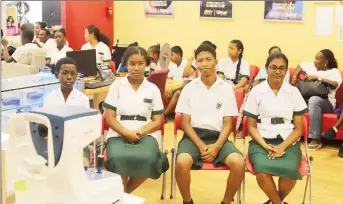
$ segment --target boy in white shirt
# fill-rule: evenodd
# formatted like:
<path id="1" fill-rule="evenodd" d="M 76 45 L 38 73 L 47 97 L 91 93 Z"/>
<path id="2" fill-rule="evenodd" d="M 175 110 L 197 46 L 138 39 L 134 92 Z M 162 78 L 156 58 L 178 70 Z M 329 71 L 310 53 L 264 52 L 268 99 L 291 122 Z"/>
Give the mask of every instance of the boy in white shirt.
<path id="1" fill-rule="evenodd" d="M 11 57 L 8 52 L 8 46 L 9 42 L 5 39 L 2 39 L 1 44 L 2 42 L 3 50 L 3 56 L 5 60 L 7 63 L 11 62 L 15 62 L 23 64 L 30 64 L 31 62 L 31 56 L 26 54 L 25 52 L 33 48 L 39 48 L 34 44 L 32 42 L 34 35 L 33 31 L 31 30 L 24 30 L 21 35 L 21 39 L 23 46 L 18 47 Z"/>
<path id="2" fill-rule="evenodd" d="M 39 42 L 37 41 L 34 42 L 41 48 L 43 48 L 47 50 L 54 49 L 56 46 L 56 42 L 54 38 L 50 38 L 51 34 L 49 30 L 44 28 L 39 31 Z"/>
<path id="3" fill-rule="evenodd" d="M 170 66 L 170 70 L 168 74 L 168 78 L 173 80 L 182 82 L 183 83 L 182 87 L 174 90 L 169 90 L 165 92 L 165 99 L 169 102 L 164 114 L 165 114 L 165 122 L 169 121 L 168 120 L 168 114 L 172 113 L 172 112 L 175 108 L 177 103 L 183 87 L 187 84 L 193 79 L 193 74 L 189 77 L 185 77 L 183 76 L 184 70 L 189 60 L 183 59 L 183 52 L 180 46 L 175 46 L 171 48 L 171 61 L 176 65 L 174 66 Z"/>

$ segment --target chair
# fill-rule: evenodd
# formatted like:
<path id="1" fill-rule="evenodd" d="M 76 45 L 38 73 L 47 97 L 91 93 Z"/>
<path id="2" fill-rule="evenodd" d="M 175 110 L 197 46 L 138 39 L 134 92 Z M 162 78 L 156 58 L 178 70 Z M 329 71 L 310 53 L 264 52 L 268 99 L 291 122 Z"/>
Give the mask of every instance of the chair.
<path id="1" fill-rule="evenodd" d="M 312 175 L 311 160 L 308 154 L 307 146 L 308 136 L 308 125 L 305 116 L 303 118 L 303 131 L 305 146 L 305 153 L 302 157 L 301 162 L 298 169 L 299 169 L 300 174 L 304 177 L 305 176 L 307 176 L 306 184 L 305 189 L 304 195 L 302 203 L 304 204 L 305 202 L 307 192 L 308 184 L 309 186 L 309 203 L 311 204 L 312 202 Z M 246 166 L 248 170 L 251 174 L 256 175 L 256 173 L 250 160 L 248 154 L 246 156 Z M 246 136 L 247 134 L 247 118 L 245 117 L 243 121 L 243 131 L 244 129 L 243 135 Z M 245 196 L 245 189 L 243 186 L 243 202 L 244 204 Z"/>
<path id="2" fill-rule="evenodd" d="M 116 74 L 116 66 L 114 62 L 112 61 L 110 61 L 108 65 L 108 66 L 114 75 Z"/>
<path id="3" fill-rule="evenodd" d="M 242 106 L 245 94 L 244 90 L 241 88 L 240 89 L 236 89 L 234 90 L 237 106 L 238 110 L 240 110 L 241 106 Z"/>
<path id="4" fill-rule="evenodd" d="M 176 187 L 175 172 L 176 158 L 176 154 L 177 136 L 177 132 L 178 130 L 182 130 L 181 125 L 181 115 L 177 113 L 175 114 L 174 127 L 174 147 L 171 151 L 172 155 L 172 177 L 171 184 L 172 188 L 171 189 L 171 193 L 170 198 L 173 199 L 173 204 L 177 203 L 176 202 Z M 229 168 L 227 166 L 215 167 L 212 163 L 206 162 L 205 161 L 201 169 L 199 170 L 229 170 Z M 235 137 L 236 133 L 236 128 L 235 130 L 236 125 L 237 117 L 234 117 L 233 123 L 232 126 L 232 131 Z M 239 189 L 237 196 L 237 204 L 241 203 L 240 202 L 240 191 Z"/>
<path id="5" fill-rule="evenodd" d="M 165 152 L 167 155 L 168 151 L 166 149 L 165 151 L 164 142 L 164 117 L 162 114 L 161 128 L 160 126 L 161 136 L 161 144 L 160 150 L 161 152 Z M 162 199 L 164 204 L 166 203 L 166 172 L 163 173 L 162 191 L 161 196 L 161 201 Z M 105 114 L 103 114 L 102 117 L 102 128 L 101 132 L 102 136 L 104 139 L 105 141 L 105 132 L 109 130 L 109 127 L 106 120 Z M 103 155 L 105 161 L 107 158 L 107 150 L 106 152 L 104 148 Z"/>
<path id="6" fill-rule="evenodd" d="M 165 89 L 168 76 L 169 69 L 161 69 L 151 72 L 150 74 L 147 78 L 148 81 L 156 85 L 160 90 L 161 96 L 163 100 L 165 97 Z"/>
<path id="7" fill-rule="evenodd" d="M 250 65 L 250 77 L 249 75 L 250 79 L 251 80 L 257 76 L 259 71 L 259 67 L 258 67 L 255 65 Z"/>

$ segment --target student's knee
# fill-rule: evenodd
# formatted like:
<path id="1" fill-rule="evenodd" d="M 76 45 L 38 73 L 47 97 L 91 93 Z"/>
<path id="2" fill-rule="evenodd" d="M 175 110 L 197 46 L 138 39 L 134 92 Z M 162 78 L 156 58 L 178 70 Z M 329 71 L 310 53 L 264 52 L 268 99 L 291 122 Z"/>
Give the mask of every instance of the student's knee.
<path id="1" fill-rule="evenodd" d="M 193 161 L 191 155 L 187 153 L 182 153 L 178 155 L 176 161 L 176 169 L 179 171 L 190 171 L 191 167 L 193 163 Z"/>
<path id="2" fill-rule="evenodd" d="M 271 175 L 267 173 L 263 172 L 259 172 L 257 173 L 256 174 L 256 178 L 258 182 L 264 181 L 271 177 Z"/>
<path id="3" fill-rule="evenodd" d="M 310 97 L 310 98 L 308 102 L 308 104 L 309 108 L 313 107 L 314 108 L 315 106 L 319 106 L 320 105 L 320 101 L 323 100 L 323 99 L 317 96 L 314 96 Z"/>
<path id="4" fill-rule="evenodd" d="M 225 158 L 224 163 L 226 165 L 230 168 L 231 171 L 240 171 L 244 172 L 245 168 L 245 162 L 241 154 L 235 152 L 233 153 L 232 153 L 228 156 Z"/>

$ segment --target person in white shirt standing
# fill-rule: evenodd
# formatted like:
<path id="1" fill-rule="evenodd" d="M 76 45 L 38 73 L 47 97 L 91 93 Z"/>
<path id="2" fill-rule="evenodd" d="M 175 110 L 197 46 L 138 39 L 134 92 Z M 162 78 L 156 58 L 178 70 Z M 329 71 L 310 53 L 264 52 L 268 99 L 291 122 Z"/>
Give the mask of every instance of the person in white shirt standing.
<path id="1" fill-rule="evenodd" d="M 55 75 L 58 79 L 60 83 L 61 87 L 51 92 L 44 98 L 44 102 L 43 107 L 53 108 L 59 106 L 81 106 L 86 108 L 90 108 L 89 98 L 83 93 L 73 88 L 74 85 L 77 79 L 77 64 L 73 59 L 69 58 L 63 58 L 58 60 L 56 64 L 56 68 Z M 89 162 L 90 157 L 90 153 L 89 148 L 85 147 L 83 153 L 84 161 L 84 165 L 87 166 Z M 43 126 L 40 129 L 41 134 L 45 134 L 47 132 L 47 128 Z"/>
<path id="2" fill-rule="evenodd" d="M 176 108 L 176 112 L 181 114 L 181 125 L 184 132 L 184 136 L 178 145 L 176 163 L 176 179 L 184 204 L 193 204 L 190 189 L 191 178 L 190 169 L 201 169 L 204 162 L 211 162 L 215 166 L 228 166 L 231 170 L 226 185 L 226 190 L 223 198 L 221 204 L 229 204 L 239 188 L 245 172 L 245 163 L 241 153 L 239 151 L 228 138 L 232 131 L 233 117 L 238 114 L 237 106 L 234 92 L 231 86 L 218 77 L 216 73 L 216 67 L 217 61 L 216 56 L 216 52 L 211 45 L 201 44 L 195 52 L 195 56 L 198 69 L 201 73 L 201 77 L 195 79 L 185 86 L 180 97 Z"/>
<path id="3" fill-rule="evenodd" d="M 228 53 L 229 57 L 224 59 L 220 60 L 218 64 L 218 68 L 217 72 L 219 77 L 230 84 L 232 84 L 234 89 L 241 88 L 243 88 L 246 84 L 249 79 L 250 75 L 250 67 L 247 61 L 243 58 L 243 54 L 244 48 L 243 43 L 239 40 L 232 40 L 229 45 L 228 49 Z"/>
<path id="4" fill-rule="evenodd" d="M 59 29 L 61 30 L 56 30 L 55 33 L 56 47 L 53 48 L 47 51 L 46 60 L 46 64 L 49 65 L 55 65 L 58 60 L 62 58 L 66 57 L 66 52 L 72 51 L 74 50 L 66 45 L 65 46 L 66 37 L 66 33 L 64 29 Z"/>
<path id="5" fill-rule="evenodd" d="M 111 53 L 109 47 L 103 41 L 106 39 L 103 39 L 103 35 L 100 34 L 100 30 L 95 26 L 93 25 L 89 25 L 85 30 L 85 34 L 84 36 L 87 43 L 82 46 L 81 49 L 82 50 L 96 49 L 96 59 L 97 65 L 107 65 L 111 60 Z"/>
<path id="6" fill-rule="evenodd" d="M 308 105 L 309 109 L 310 121 L 309 137 L 311 140 L 308 147 L 309 151 L 313 151 L 321 149 L 323 145 L 321 135 L 322 113 L 332 113 L 336 107 L 336 100 L 335 96 L 338 88 L 342 82 L 342 77 L 340 72 L 337 67 L 338 65 L 334 55 L 332 51 L 328 49 L 324 49 L 316 54 L 314 62 L 310 63 L 301 63 L 296 69 L 294 75 L 291 80 L 291 84 L 295 84 L 297 78 L 301 71 L 307 72 L 306 80 L 323 82 L 328 85 L 328 87 L 330 90 L 328 95 L 324 97 L 317 96 L 313 96 L 308 99 Z"/>
<path id="7" fill-rule="evenodd" d="M 171 48 L 171 62 L 172 60 L 174 66 L 171 66 L 168 74 L 168 78 L 173 80 L 182 82 L 183 83 L 182 87 L 174 90 L 169 90 L 165 92 L 165 98 L 168 102 L 168 105 L 165 111 L 165 122 L 169 121 L 168 120 L 168 114 L 172 113 L 176 106 L 183 87 L 190 82 L 193 78 L 193 76 L 187 77 L 183 77 L 184 70 L 189 60 L 183 59 L 183 51 L 181 47 L 179 46 L 175 46 Z"/>
<path id="8" fill-rule="evenodd" d="M 24 30 L 21 34 L 21 38 L 22 44 L 23 46 L 18 47 L 12 55 L 13 56 L 9 56 L 8 49 L 8 42 L 6 39 L 2 39 L 1 44 L 2 42 L 3 50 L 3 56 L 5 60 L 7 63 L 11 62 L 15 62 L 23 64 L 30 64 L 32 59 L 31 55 L 27 55 L 26 52 L 26 51 L 31 49 L 34 48 L 38 48 L 37 45 L 33 44 L 32 42 L 34 35 L 33 31 L 31 30 Z"/>

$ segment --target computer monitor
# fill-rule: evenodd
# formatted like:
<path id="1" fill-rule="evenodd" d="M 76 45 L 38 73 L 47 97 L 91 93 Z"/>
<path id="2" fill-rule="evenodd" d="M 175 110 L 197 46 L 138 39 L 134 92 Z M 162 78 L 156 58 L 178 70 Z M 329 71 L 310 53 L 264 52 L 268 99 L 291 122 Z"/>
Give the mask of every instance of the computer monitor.
<path id="1" fill-rule="evenodd" d="M 77 66 L 78 72 L 83 74 L 85 76 L 83 77 L 96 76 L 97 74 L 97 70 L 96 55 L 96 51 L 95 49 L 92 49 L 88 50 L 83 50 L 66 52 L 66 56 L 71 58 L 75 60 L 77 64 Z"/>

